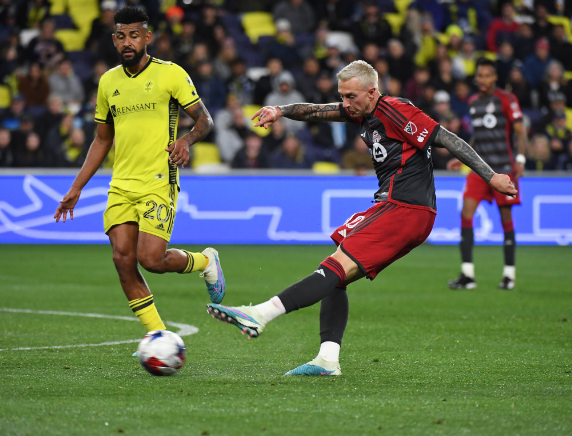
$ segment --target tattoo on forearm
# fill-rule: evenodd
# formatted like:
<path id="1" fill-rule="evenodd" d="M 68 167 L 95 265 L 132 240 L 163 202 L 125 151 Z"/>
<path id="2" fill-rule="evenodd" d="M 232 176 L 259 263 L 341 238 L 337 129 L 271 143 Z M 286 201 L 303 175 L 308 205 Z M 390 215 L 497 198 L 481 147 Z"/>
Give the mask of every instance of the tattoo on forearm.
<path id="1" fill-rule="evenodd" d="M 191 131 L 186 135 L 184 137 L 187 141 L 190 146 L 202 140 L 213 128 L 214 124 L 212 119 L 210 115 L 207 111 L 203 109 L 202 104 L 200 104 L 191 106 L 192 109 L 187 112 L 194 120 L 195 124 Z"/>
<path id="2" fill-rule="evenodd" d="M 316 120 L 333 121 L 345 121 L 340 112 L 340 103 L 325 104 L 295 103 L 295 104 L 280 106 L 277 107 L 282 111 L 282 116 L 290 119 L 302 121 L 312 121 Z"/>
<path id="3" fill-rule="evenodd" d="M 490 167 L 475 151 L 472 147 L 456 135 L 441 126 L 440 129 L 435 138 L 435 142 L 441 145 L 449 151 L 454 156 L 470 168 L 488 183 L 492 178 L 495 173 Z"/>

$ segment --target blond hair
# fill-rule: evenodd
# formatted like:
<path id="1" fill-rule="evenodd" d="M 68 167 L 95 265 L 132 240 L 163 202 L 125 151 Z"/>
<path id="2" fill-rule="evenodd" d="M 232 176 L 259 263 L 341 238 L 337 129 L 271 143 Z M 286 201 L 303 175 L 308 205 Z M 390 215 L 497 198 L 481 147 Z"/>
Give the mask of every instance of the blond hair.
<path id="1" fill-rule="evenodd" d="M 355 77 L 359 78 L 361 87 L 365 89 L 373 87 L 377 89 L 379 88 L 378 81 L 378 72 L 368 63 L 361 60 L 357 60 L 352 62 L 337 73 L 336 77 L 337 77 L 339 81 L 345 82 Z"/>

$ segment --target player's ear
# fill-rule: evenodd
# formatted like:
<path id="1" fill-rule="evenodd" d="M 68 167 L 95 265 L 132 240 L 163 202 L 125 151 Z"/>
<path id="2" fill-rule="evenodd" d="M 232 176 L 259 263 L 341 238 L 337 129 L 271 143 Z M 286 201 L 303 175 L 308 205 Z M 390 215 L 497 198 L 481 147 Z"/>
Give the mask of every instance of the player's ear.
<path id="1" fill-rule="evenodd" d="M 146 45 L 150 44 L 152 37 L 152 32 L 146 29 L 145 42 Z"/>

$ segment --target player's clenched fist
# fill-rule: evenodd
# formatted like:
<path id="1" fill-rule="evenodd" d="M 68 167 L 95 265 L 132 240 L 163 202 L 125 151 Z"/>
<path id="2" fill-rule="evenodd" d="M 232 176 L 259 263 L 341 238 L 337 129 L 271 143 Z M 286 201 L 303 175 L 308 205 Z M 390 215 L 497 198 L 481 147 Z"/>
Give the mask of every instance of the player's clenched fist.
<path id="1" fill-rule="evenodd" d="M 252 116 L 251 120 L 254 120 L 257 116 L 259 120 L 253 127 L 263 127 L 267 129 L 269 126 L 280 118 L 283 112 L 277 107 L 273 106 L 266 106 L 259 110 Z"/>
<path id="2" fill-rule="evenodd" d="M 499 192 L 506 195 L 513 196 L 517 194 L 518 192 L 509 176 L 505 174 L 497 174 L 495 173 L 489 182 L 490 186 Z"/>

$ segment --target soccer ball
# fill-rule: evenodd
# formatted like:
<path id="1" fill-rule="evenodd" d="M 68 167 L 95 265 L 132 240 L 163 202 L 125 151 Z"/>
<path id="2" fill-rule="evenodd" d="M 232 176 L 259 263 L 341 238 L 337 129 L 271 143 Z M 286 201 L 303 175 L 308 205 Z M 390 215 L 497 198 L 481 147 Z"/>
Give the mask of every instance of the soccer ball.
<path id="1" fill-rule="evenodd" d="M 138 348 L 139 360 L 143 367 L 151 374 L 157 376 L 169 376 L 175 374 L 184 365 L 186 352 L 186 348 L 182 339 L 176 334 L 167 330 L 157 330 L 148 332 L 139 344 Z"/>

